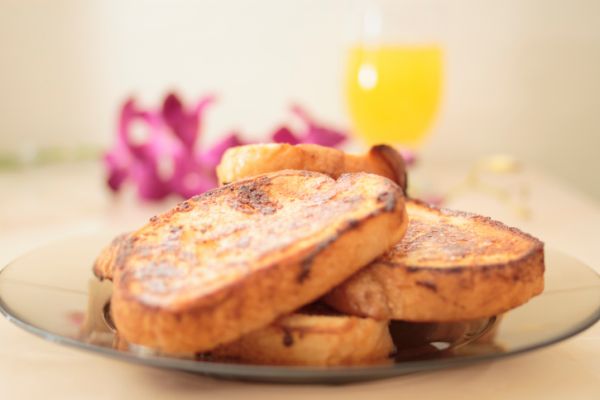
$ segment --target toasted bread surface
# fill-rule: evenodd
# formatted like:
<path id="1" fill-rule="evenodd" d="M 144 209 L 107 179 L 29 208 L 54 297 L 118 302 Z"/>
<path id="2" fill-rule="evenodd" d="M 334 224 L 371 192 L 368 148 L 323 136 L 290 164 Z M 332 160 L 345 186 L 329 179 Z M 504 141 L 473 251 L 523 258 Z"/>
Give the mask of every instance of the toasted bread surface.
<path id="1" fill-rule="evenodd" d="M 95 276 L 102 280 L 106 279 L 111 281 L 113 278 L 113 269 L 119 256 L 120 252 L 125 250 L 129 236 L 129 233 L 124 233 L 115 237 L 112 242 L 103 249 L 96 259 L 93 268 L 93 272 Z"/>
<path id="2" fill-rule="evenodd" d="M 342 315 L 312 315 L 301 313 L 295 313 L 279 319 L 266 327 L 250 333 L 230 344 L 219 347 L 213 351 L 213 357 L 259 364 L 287 365 L 326 366 L 368 364 L 386 361 L 394 351 L 394 346 L 388 327 L 388 321 L 380 321 L 373 319 Z"/>
<path id="3" fill-rule="evenodd" d="M 121 336 L 127 341 L 170 353 L 202 352 L 233 341 L 318 298 L 387 250 L 403 236 L 407 224 L 402 193 L 398 186 L 386 178 L 364 173 L 342 175 L 337 180 L 315 172 L 286 170 L 236 182 L 195 197 L 154 218 L 146 225 L 117 243 L 118 251 L 107 250 L 107 260 L 113 260 L 114 290 L 112 300 L 113 318 Z M 96 268 L 98 275 L 109 277 L 109 267 Z"/>
<path id="4" fill-rule="evenodd" d="M 271 144 L 256 144 L 240 146 L 228 149 L 223 156 L 216 172 L 221 185 L 264 173 L 278 171 L 284 169 L 306 170 L 324 173 L 335 178 L 339 177 L 342 173 L 365 172 L 377 174 L 388 178 L 396 182 L 406 192 L 406 170 L 402 156 L 390 146 L 384 145 L 373 146 L 368 153 L 359 155 L 349 154 L 337 149 L 311 144 L 303 144 L 295 145 L 275 143 Z"/>
<path id="5" fill-rule="evenodd" d="M 328 304 L 345 313 L 375 318 L 430 322 L 457 321 L 481 318 L 497 315 L 522 304 L 543 290 L 544 259 L 543 244 L 531 236 L 485 217 L 472 214 L 435 208 L 418 201 L 408 200 L 409 227 L 403 239 L 388 252 L 329 293 L 324 299 Z"/>

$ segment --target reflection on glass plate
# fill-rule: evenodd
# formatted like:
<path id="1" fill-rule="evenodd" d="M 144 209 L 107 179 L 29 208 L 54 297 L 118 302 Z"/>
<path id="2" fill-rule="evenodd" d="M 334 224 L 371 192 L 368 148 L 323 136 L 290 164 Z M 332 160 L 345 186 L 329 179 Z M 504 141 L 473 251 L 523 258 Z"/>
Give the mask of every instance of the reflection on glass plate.
<path id="1" fill-rule="evenodd" d="M 447 324 L 416 324 L 397 321 L 391 324 L 391 331 L 398 351 L 389 362 L 378 365 L 326 368 L 262 366 L 216 361 L 205 355 L 194 358 L 175 358 L 154 353 L 150 350 L 130 345 L 119 339 L 111 324 L 109 301 L 112 287 L 110 282 L 100 282 L 91 274 L 91 266 L 100 248 L 112 238 L 106 234 L 69 239 L 37 250 L 6 266 L 0 273 L 0 311 L 15 324 L 45 339 L 128 361 L 165 368 L 182 370 L 226 378 L 280 382 L 311 382 L 332 383 L 374 379 L 427 370 L 446 368 L 513 355 L 552 344 L 572 336 L 593 325 L 600 317 L 600 277 L 591 269 L 573 258 L 552 250 L 546 250 L 546 287 L 543 293 L 526 304 L 498 318 Z"/>

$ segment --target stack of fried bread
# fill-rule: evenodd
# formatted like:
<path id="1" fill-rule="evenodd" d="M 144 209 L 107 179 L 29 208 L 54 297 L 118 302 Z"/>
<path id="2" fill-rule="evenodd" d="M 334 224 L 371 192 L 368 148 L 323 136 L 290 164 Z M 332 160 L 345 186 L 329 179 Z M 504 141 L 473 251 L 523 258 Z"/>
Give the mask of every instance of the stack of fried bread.
<path id="1" fill-rule="evenodd" d="M 390 321 L 455 323 L 496 316 L 522 304 L 543 290 L 543 243 L 529 235 L 482 216 L 432 207 L 418 200 L 406 199 L 406 174 L 402 158 L 391 146 L 374 146 L 367 154 L 359 156 L 315 145 L 268 144 L 236 147 L 226 151 L 217 170 L 221 186 L 177 205 L 134 232 L 116 238 L 99 256 L 93 270 L 100 279 L 113 279 L 112 316 L 121 339 L 162 353 L 185 356 L 208 352 L 214 358 L 266 364 L 307 365 L 345 365 L 381 362 L 396 349 L 389 330 Z"/>

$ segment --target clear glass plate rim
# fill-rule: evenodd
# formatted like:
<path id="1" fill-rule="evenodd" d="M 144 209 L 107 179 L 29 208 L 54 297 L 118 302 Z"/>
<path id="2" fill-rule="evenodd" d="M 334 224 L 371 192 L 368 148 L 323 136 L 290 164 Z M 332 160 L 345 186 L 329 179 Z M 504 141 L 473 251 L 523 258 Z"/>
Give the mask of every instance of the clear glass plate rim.
<path id="1" fill-rule="evenodd" d="M 2 299 L 0 297 L 0 313 L 12 323 L 28 332 L 48 341 L 121 360 L 164 368 L 198 372 L 208 374 L 222 374 L 243 378 L 257 377 L 262 378 L 285 377 L 310 377 L 316 375 L 320 378 L 361 376 L 360 377 L 392 375 L 396 372 L 407 370 L 414 372 L 425 370 L 435 370 L 459 366 L 469 365 L 480 362 L 502 359 L 522 354 L 555 344 L 578 334 L 594 325 L 600 318 L 600 307 L 591 315 L 575 328 L 561 335 L 518 349 L 509 352 L 470 356 L 465 356 L 458 358 L 409 361 L 380 366 L 340 367 L 324 367 L 320 368 L 310 367 L 268 366 L 248 364 L 209 362 L 161 357 L 135 355 L 104 347 L 93 345 L 71 338 L 50 333 L 13 316 Z"/>
<path id="2" fill-rule="evenodd" d="M 578 334 L 594 325 L 600 318 L 600 303 L 593 313 L 571 329 L 559 335 L 503 353 L 463 356 L 455 358 L 405 361 L 387 365 L 344 367 L 299 367 L 210 362 L 163 357 L 138 355 L 87 343 L 79 340 L 49 332 L 21 319 L 12 312 L 0 294 L 0 313 L 11 322 L 22 329 L 51 342 L 69 346 L 120 360 L 157 367 L 238 378 L 261 378 L 266 379 L 275 378 L 312 378 L 323 379 L 339 377 L 346 378 L 358 377 L 365 378 L 392 376 L 406 371 L 415 372 L 426 370 L 434 370 L 469 365 L 475 363 L 511 357 L 555 344 Z M 597 284 L 544 292 L 548 294 L 560 291 L 575 291 L 600 288 L 600 273 L 575 257 L 550 247 L 545 250 L 570 258 L 593 273 L 598 279 Z M 45 244 L 24 254 L 0 268 L 0 275 L 21 259 L 34 252 L 53 247 L 57 242 Z M 76 237 L 61 240 L 57 243 L 71 240 L 83 237 Z M 70 290 L 65 288 L 52 288 L 58 290 Z M 85 235 L 86 239 L 97 235 Z M 80 295 L 86 295 L 85 291 Z"/>

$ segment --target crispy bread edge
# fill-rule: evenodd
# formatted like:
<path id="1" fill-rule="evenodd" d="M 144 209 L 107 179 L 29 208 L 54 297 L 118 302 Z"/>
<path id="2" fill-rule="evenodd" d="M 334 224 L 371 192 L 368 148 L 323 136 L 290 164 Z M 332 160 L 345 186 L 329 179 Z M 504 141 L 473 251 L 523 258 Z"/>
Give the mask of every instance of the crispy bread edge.
<path id="1" fill-rule="evenodd" d="M 304 254 L 300 254 L 294 260 L 265 268 L 252 274 L 241 282 L 224 287 L 212 294 L 199 305 L 184 311 L 173 311 L 143 304 L 120 290 L 115 290 L 113 297 L 113 317 L 123 337 L 131 342 L 155 348 L 167 353 L 185 353 L 207 351 L 219 345 L 233 341 L 245 334 L 265 326 L 280 316 L 289 313 L 321 296 L 377 257 L 402 238 L 406 229 L 408 220 L 400 191 L 396 190 L 392 208 L 389 201 L 385 201 L 368 217 L 358 222 L 350 221 L 332 238 L 328 238 Z M 340 263 L 346 265 L 345 269 L 336 268 Z M 308 264 L 310 272 L 306 274 Z"/>
<path id="2" fill-rule="evenodd" d="M 217 174 L 220 186 L 221 185 L 262 173 L 272 172 L 284 169 L 303 169 L 323 173 L 336 178 L 344 173 L 353 172 L 367 172 L 377 174 L 388 178 L 397 183 L 405 195 L 407 188 L 407 175 L 405 163 L 400 153 L 390 146 L 382 144 L 371 147 L 366 154 L 350 154 L 334 148 L 311 144 L 304 144 L 292 145 L 283 143 L 281 144 L 260 144 L 240 146 L 226 150 L 217 169 Z M 238 162 L 244 160 L 243 165 Z"/>
<path id="3" fill-rule="evenodd" d="M 129 233 L 123 233 L 114 238 L 109 245 L 104 248 L 96 259 L 93 266 L 93 272 L 96 277 L 101 280 L 107 279 L 112 281 L 113 277 L 113 270 L 119 259 L 123 257 L 123 252 L 125 252 L 127 247 L 127 241 L 129 237 Z"/>
<path id="4" fill-rule="evenodd" d="M 281 318 L 267 327 L 247 334 L 235 342 L 215 349 L 211 354 L 217 358 L 230 358 L 240 361 L 261 364 L 323 366 L 368 364 L 376 362 L 385 362 L 388 356 L 394 352 L 394 345 L 388 327 L 388 322 L 343 315 L 332 316 L 292 314 Z"/>
<path id="5" fill-rule="evenodd" d="M 532 249 L 528 253 L 504 263 L 485 264 L 472 267 L 441 267 L 433 265 L 427 267 L 401 264 L 377 260 L 326 295 L 324 301 L 339 311 L 354 315 L 383 319 L 398 319 L 417 322 L 451 322 L 488 317 L 501 314 L 524 303 L 544 290 L 544 244 L 536 238 L 515 228 L 507 226 L 490 218 L 471 213 L 429 207 L 422 202 L 415 201 L 418 205 L 425 206 L 440 214 L 469 218 L 510 232 L 532 242 Z"/>
<path id="6" fill-rule="evenodd" d="M 393 175 L 393 179 L 402 189 L 405 196 L 407 194 L 408 178 L 405 161 L 400 153 L 389 145 L 382 144 L 371 147 L 369 153 L 382 159 L 387 164 Z"/>

